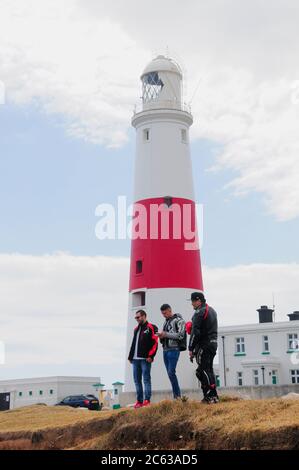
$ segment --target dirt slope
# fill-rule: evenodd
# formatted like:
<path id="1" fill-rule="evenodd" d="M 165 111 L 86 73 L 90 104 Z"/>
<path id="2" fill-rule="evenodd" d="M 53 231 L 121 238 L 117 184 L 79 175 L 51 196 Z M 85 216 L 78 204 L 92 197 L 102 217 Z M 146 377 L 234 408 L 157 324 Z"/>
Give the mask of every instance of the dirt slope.
<path id="1" fill-rule="evenodd" d="M 290 400 L 273 399 L 256 401 L 234 400 L 226 400 L 216 405 L 205 405 L 198 402 L 164 401 L 146 408 L 137 410 L 126 409 L 108 412 L 90 412 L 61 407 L 34 406 L 0 413 L 0 449 L 150 449 L 299 449 L 299 400 Z"/>

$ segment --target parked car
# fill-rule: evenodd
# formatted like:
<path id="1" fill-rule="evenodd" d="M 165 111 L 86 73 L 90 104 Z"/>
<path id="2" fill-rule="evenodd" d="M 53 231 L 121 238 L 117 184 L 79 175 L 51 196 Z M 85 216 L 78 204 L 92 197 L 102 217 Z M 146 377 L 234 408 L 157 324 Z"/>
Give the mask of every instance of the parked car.
<path id="1" fill-rule="evenodd" d="M 58 406 L 70 406 L 75 408 L 82 407 L 87 408 L 90 410 L 97 410 L 101 409 L 99 402 L 99 401 L 95 396 L 91 395 L 74 395 L 72 396 L 68 396 L 64 398 L 61 402 L 57 403 Z"/>

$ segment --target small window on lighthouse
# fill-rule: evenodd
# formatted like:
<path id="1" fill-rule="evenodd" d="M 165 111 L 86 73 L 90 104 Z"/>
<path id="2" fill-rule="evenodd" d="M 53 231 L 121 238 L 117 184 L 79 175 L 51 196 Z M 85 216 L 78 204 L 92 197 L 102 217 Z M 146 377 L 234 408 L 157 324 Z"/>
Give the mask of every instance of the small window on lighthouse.
<path id="1" fill-rule="evenodd" d="M 145 292 L 143 291 L 139 291 L 141 292 L 137 292 L 133 293 L 132 302 L 132 306 L 133 308 L 145 306 Z"/>
<path id="2" fill-rule="evenodd" d="M 144 141 L 149 141 L 150 139 L 150 130 L 148 129 L 144 129 L 143 132 L 143 137 Z"/>
<path id="3" fill-rule="evenodd" d="M 186 129 L 181 129 L 181 138 L 182 142 L 186 142 L 185 143 L 187 142 L 187 133 Z"/>
<path id="4" fill-rule="evenodd" d="M 136 274 L 141 274 L 142 272 L 143 265 L 142 260 L 137 260 L 136 263 Z"/>

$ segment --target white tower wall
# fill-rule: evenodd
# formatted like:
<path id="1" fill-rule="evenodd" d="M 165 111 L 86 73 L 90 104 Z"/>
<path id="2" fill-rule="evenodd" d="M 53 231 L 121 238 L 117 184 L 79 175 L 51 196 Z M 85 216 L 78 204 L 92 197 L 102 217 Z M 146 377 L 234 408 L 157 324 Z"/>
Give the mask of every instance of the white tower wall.
<path id="1" fill-rule="evenodd" d="M 191 207 L 194 220 L 195 214 L 194 192 L 189 144 L 189 128 L 194 120 L 182 102 L 182 74 L 180 68 L 172 60 L 159 56 L 148 65 L 141 77 L 143 89 L 143 110 L 133 115 L 132 124 L 136 129 L 136 148 L 134 194 L 134 202 L 143 204 L 147 209 L 153 204 L 163 204 L 166 212 L 171 209 L 172 201 L 168 207 L 165 203 L 165 197 L 170 197 L 173 202 L 181 207 L 187 203 Z M 161 331 L 164 320 L 159 307 L 164 303 L 169 303 L 175 313 L 180 313 L 187 322 L 192 316 L 192 306 L 188 299 L 193 290 L 203 290 L 199 249 L 186 251 L 183 237 L 179 240 L 171 238 L 167 240 L 160 237 L 156 240 L 132 240 L 127 339 L 127 353 L 132 341 L 133 331 L 136 326 L 135 313 L 138 309 L 144 309 L 147 313 L 149 322 L 155 324 Z M 171 385 L 167 375 L 163 360 L 162 348 L 160 344 L 152 368 L 152 390 L 170 389 Z M 188 352 L 181 353 L 177 369 L 180 388 L 193 388 L 197 382 L 193 366 L 190 362 Z M 131 364 L 127 361 L 125 385 L 126 391 L 135 390 Z M 136 272 L 136 264 L 138 260 L 142 265 L 142 272 Z"/>

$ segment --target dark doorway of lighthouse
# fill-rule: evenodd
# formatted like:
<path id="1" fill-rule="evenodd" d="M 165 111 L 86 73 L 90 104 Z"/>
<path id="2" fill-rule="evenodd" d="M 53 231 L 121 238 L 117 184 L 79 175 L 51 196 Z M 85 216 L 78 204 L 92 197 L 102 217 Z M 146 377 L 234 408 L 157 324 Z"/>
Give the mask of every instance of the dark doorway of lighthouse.
<path id="1" fill-rule="evenodd" d="M 0 393 L 0 411 L 5 411 L 10 409 L 10 393 Z"/>

